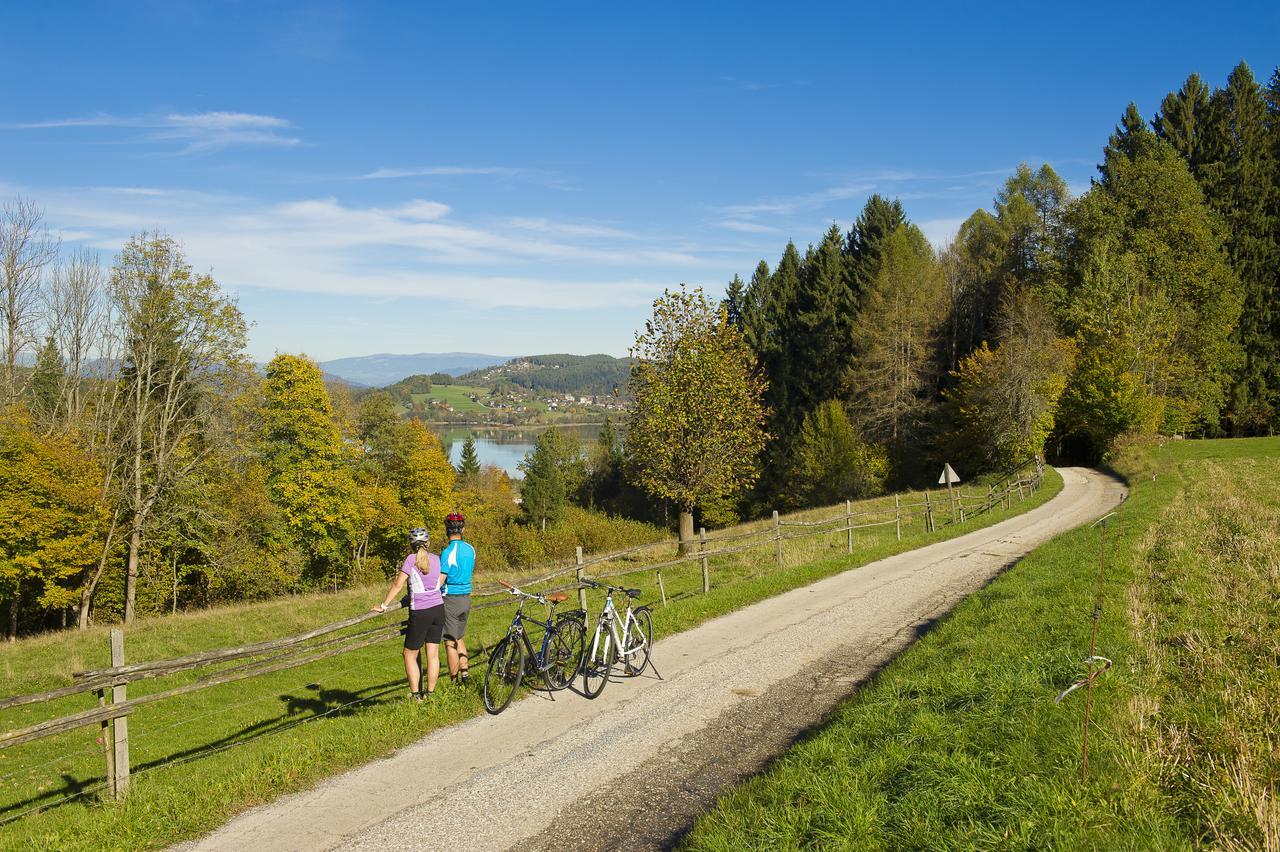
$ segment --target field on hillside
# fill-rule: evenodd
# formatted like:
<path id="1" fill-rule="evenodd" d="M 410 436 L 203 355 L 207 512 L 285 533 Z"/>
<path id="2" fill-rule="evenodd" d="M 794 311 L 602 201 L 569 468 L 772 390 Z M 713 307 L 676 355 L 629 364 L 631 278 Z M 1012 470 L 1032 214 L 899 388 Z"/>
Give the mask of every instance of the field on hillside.
<path id="1" fill-rule="evenodd" d="M 487 411 L 488 407 L 484 402 L 488 397 L 489 389 L 484 387 L 463 385 L 433 385 L 429 393 L 411 395 L 414 402 L 421 402 L 425 405 L 435 402 L 451 406 L 455 411 L 464 412 L 474 412 Z M 476 396 L 480 401 L 471 400 L 472 395 Z"/>
<path id="2" fill-rule="evenodd" d="M 1098 653 L 1116 661 L 1094 688 L 1087 784 L 1081 782 L 1083 690 L 1054 703 L 1055 696 L 1085 673 L 1102 544 L 1098 528 L 1072 531 L 1045 545 L 961 606 L 861 690 L 826 726 L 705 815 L 683 843 L 690 851 L 759 848 L 903 848 L 1280 849 L 1280 513 L 1280 438 L 1220 441 L 1172 441 L 1148 450 L 1130 449 L 1115 462 L 1131 483 L 1132 495 L 1106 527 L 1107 570 L 1098 636 Z"/>
<path id="3" fill-rule="evenodd" d="M 443 684 L 429 707 L 407 704 L 397 639 L 343 656 L 141 707 L 130 718 L 131 755 L 135 773 L 129 799 L 125 803 L 96 802 L 93 795 L 103 776 L 103 759 L 96 728 L 88 728 L 0 751 L 0 820 L 8 820 L 0 834 L 2 848 L 139 848 L 160 846 L 210 830 L 240 810 L 377 757 L 434 729 L 481 713 L 478 683 L 466 689 Z M 908 515 L 899 542 L 891 525 L 855 531 L 855 553 L 847 556 L 844 530 L 785 542 L 783 569 L 776 568 L 772 540 L 746 552 L 710 558 L 712 592 L 703 595 L 697 562 L 663 571 L 669 606 L 655 609 L 655 633 L 670 634 L 776 593 L 941 538 L 964 533 L 1038 505 L 1059 491 L 1062 479 L 1050 469 L 1043 488 L 1025 500 L 928 534 L 918 512 Z M 209 648 L 230 647 L 299 632 L 364 610 L 382 598 L 382 586 L 150 620 L 128 630 L 126 652 L 129 662 L 166 658 Z M 73 671 L 106 665 L 106 628 L 86 632 L 40 636 L 6 647 L 0 659 L 6 695 L 25 693 L 69 684 Z M 0 730 L 9 730 L 94 705 L 92 695 L 0 711 Z M 502 635 L 512 610 L 505 606 L 474 612 L 468 635 L 478 673 L 483 674 L 483 647 Z M 643 589 L 646 601 L 657 598 L 655 573 L 641 566 L 672 556 L 674 545 L 665 543 L 614 568 L 636 568 L 624 581 Z M 194 681 L 204 671 L 139 682 L 128 687 L 131 698 Z M 798 514 L 797 520 L 833 515 L 841 507 Z M 41 812 L 29 812 L 78 793 L 87 794 Z M 853 506 L 892 506 L 892 497 Z M 491 587 L 496 577 L 482 574 L 477 579 Z M 601 601 L 594 593 L 590 605 L 596 611 Z"/>

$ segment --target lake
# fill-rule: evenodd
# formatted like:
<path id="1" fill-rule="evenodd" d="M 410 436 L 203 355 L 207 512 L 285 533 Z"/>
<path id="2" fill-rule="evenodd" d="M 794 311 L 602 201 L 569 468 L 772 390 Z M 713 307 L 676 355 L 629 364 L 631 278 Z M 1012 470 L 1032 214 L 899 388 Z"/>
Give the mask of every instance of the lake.
<path id="1" fill-rule="evenodd" d="M 516 429 L 499 429 L 469 426 L 434 425 L 430 427 L 441 441 L 450 460 L 456 467 L 459 462 L 463 444 L 468 435 L 475 436 L 476 451 L 481 465 L 496 465 L 513 477 L 521 477 L 518 465 L 534 448 L 538 435 L 547 428 L 557 428 L 564 432 L 571 432 L 577 435 L 585 450 L 598 439 L 601 428 L 600 424 L 589 425 Z"/>

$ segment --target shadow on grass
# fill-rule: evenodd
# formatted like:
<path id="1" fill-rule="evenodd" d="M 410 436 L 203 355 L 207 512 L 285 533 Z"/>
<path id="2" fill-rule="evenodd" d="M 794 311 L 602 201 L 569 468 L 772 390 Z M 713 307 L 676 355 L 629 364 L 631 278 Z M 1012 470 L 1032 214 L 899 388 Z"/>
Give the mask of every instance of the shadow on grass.
<path id="1" fill-rule="evenodd" d="M 404 684 L 401 678 L 355 690 L 326 688 L 316 681 L 303 687 L 314 694 L 298 696 L 286 693 L 278 696 L 285 709 L 281 715 L 249 725 L 223 737 L 132 766 L 132 774 L 138 774 L 174 763 L 192 760 L 203 754 L 221 751 L 326 715 L 337 716 L 356 712 L 356 705 L 375 706 L 386 701 L 373 701 L 395 691 Z M 64 772 L 61 785 L 37 795 L 0 806 L 0 824 L 13 814 L 54 806 L 64 799 L 75 798 L 106 786 L 105 774 L 79 778 Z M 147 731 L 143 730 L 136 735 L 145 737 Z"/>

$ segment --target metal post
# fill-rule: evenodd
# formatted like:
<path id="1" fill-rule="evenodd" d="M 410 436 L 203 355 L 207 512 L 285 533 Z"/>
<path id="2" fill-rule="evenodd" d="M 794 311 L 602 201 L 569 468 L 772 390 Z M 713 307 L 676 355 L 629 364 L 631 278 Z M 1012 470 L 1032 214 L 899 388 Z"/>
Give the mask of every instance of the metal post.
<path id="1" fill-rule="evenodd" d="M 122 716 L 113 720 L 112 726 L 113 734 L 114 790 L 115 799 L 122 799 L 126 796 L 130 772 L 128 741 L 128 716 Z M 124 637 L 122 629 L 114 628 L 110 633 L 111 667 L 116 668 L 125 666 Z M 126 686 L 122 684 L 112 688 L 112 704 L 122 703 L 127 700 Z"/>
<path id="2" fill-rule="evenodd" d="M 585 614 L 587 608 L 587 603 L 585 587 L 582 585 L 583 559 L 582 546 L 576 546 L 576 577 L 578 584 L 578 594 L 580 607 Z"/>
<path id="3" fill-rule="evenodd" d="M 953 524 L 957 523 L 957 510 L 954 492 L 950 476 L 943 475 L 945 476 L 951 510 Z"/>
<path id="4" fill-rule="evenodd" d="M 895 494 L 895 523 L 896 537 L 898 541 L 901 541 L 901 518 L 900 495 Z"/>
<path id="5" fill-rule="evenodd" d="M 853 531 L 851 505 L 851 500 L 846 500 L 845 510 L 847 534 L 847 553 L 853 554 Z"/>
<path id="6" fill-rule="evenodd" d="M 710 588 L 709 577 L 708 558 L 705 554 L 706 548 L 706 532 L 705 528 L 699 527 L 699 549 L 702 554 L 701 562 L 703 593 L 708 593 Z"/>
<path id="7" fill-rule="evenodd" d="M 782 568 L 783 562 L 782 531 L 780 519 L 778 511 L 774 510 L 772 514 L 776 544 L 776 560 L 778 568 Z"/>

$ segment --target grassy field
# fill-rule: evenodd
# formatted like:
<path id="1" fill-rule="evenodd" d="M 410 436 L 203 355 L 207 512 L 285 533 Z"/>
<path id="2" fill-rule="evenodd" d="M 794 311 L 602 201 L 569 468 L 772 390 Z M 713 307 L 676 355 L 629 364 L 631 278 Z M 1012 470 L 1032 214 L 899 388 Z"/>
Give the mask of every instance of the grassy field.
<path id="1" fill-rule="evenodd" d="M 1099 531 L 1082 529 L 1057 537 L 967 601 L 847 703 L 829 723 L 703 817 L 683 843 L 687 850 L 897 848 L 1279 849 L 1280 833 L 1280 439 L 1181 442 L 1123 453 L 1116 467 L 1130 479 L 1133 493 L 1106 530 L 1107 570 L 1097 652 L 1116 661 L 1095 686 L 1087 783 L 1080 782 L 1083 690 L 1054 705 L 1054 696 L 1084 673 L 1098 573 Z"/>
<path id="2" fill-rule="evenodd" d="M 93 727 L 0 751 L 0 834 L 0 848 L 153 848 L 201 834 L 242 810 L 374 758 L 442 726 L 482 713 L 477 685 L 459 689 L 443 683 L 429 707 L 406 703 L 397 639 L 285 672 L 220 686 L 140 708 L 130 719 L 131 757 L 135 773 L 129 799 L 121 804 L 83 796 L 41 811 L 31 811 L 102 783 L 103 760 Z M 670 634 L 790 588 L 935 540 L 960 534 L 1038 505 L 1059 491 L 1062 479 L 1048 470 L 1044 488 L 1024 501 L 927 534 L 919 514 L 910 517 L 899 543 L 891 526 L 856 531 L 854 555 L 846 555 L 844 531 L 786 542 L 783 569 L 775 567 L 772 541 L 754 551 L 711 558 L 712 591 L 704 596 L 696 563 L 663 572 L 670 606 L 655 610 L 655 633 Z M 135 662 L 290 635 L 361 611 L 381 598 L 384 589 L 377 587 L 155 619 L 129 629 L 126 642 L 127 660 Z M 21 641 L 0 651 L 5 695 L 26 693 L 68 684 L 73 671 L 107 665 L 106 628 L 86 632 L 48 635 Z M 1 731 L 93 706 L 94 698 L 86 695 L 0 712 Z M 474 612 L 468 638 L 474 648 L 499 638 L 511 616 L 509 607 Z M 131 684 L 132 697 L 190 682 L 196 673 Z M 614 570 L 671 556 L 669 543 L 630 557 Z M 656 598 L 654 572 L 638 568 L 626 580 Z M 832 514 L 831 509 L 795 514 L 797 520 Z M 482 574 L 478 579 L 491 584 L 497 577 Z M 884 498 L 862 506 L 893 504 Z"/>
<path id="3" fill-rule="evenodd" d="M 433 385 L 430 392 L 425 394 L 411 394 L 414 402 L 421 402 L 426 405 L 432 402 L 442 403 L 453 407 L 454 411 L 465 412 L 480 412 L 490 410 L 483 402 L 488 397 L 489 389 L 484 387 L 457 385 Z M 471 399 L 472 394 L 482 401 L 478 402 Z"/>

